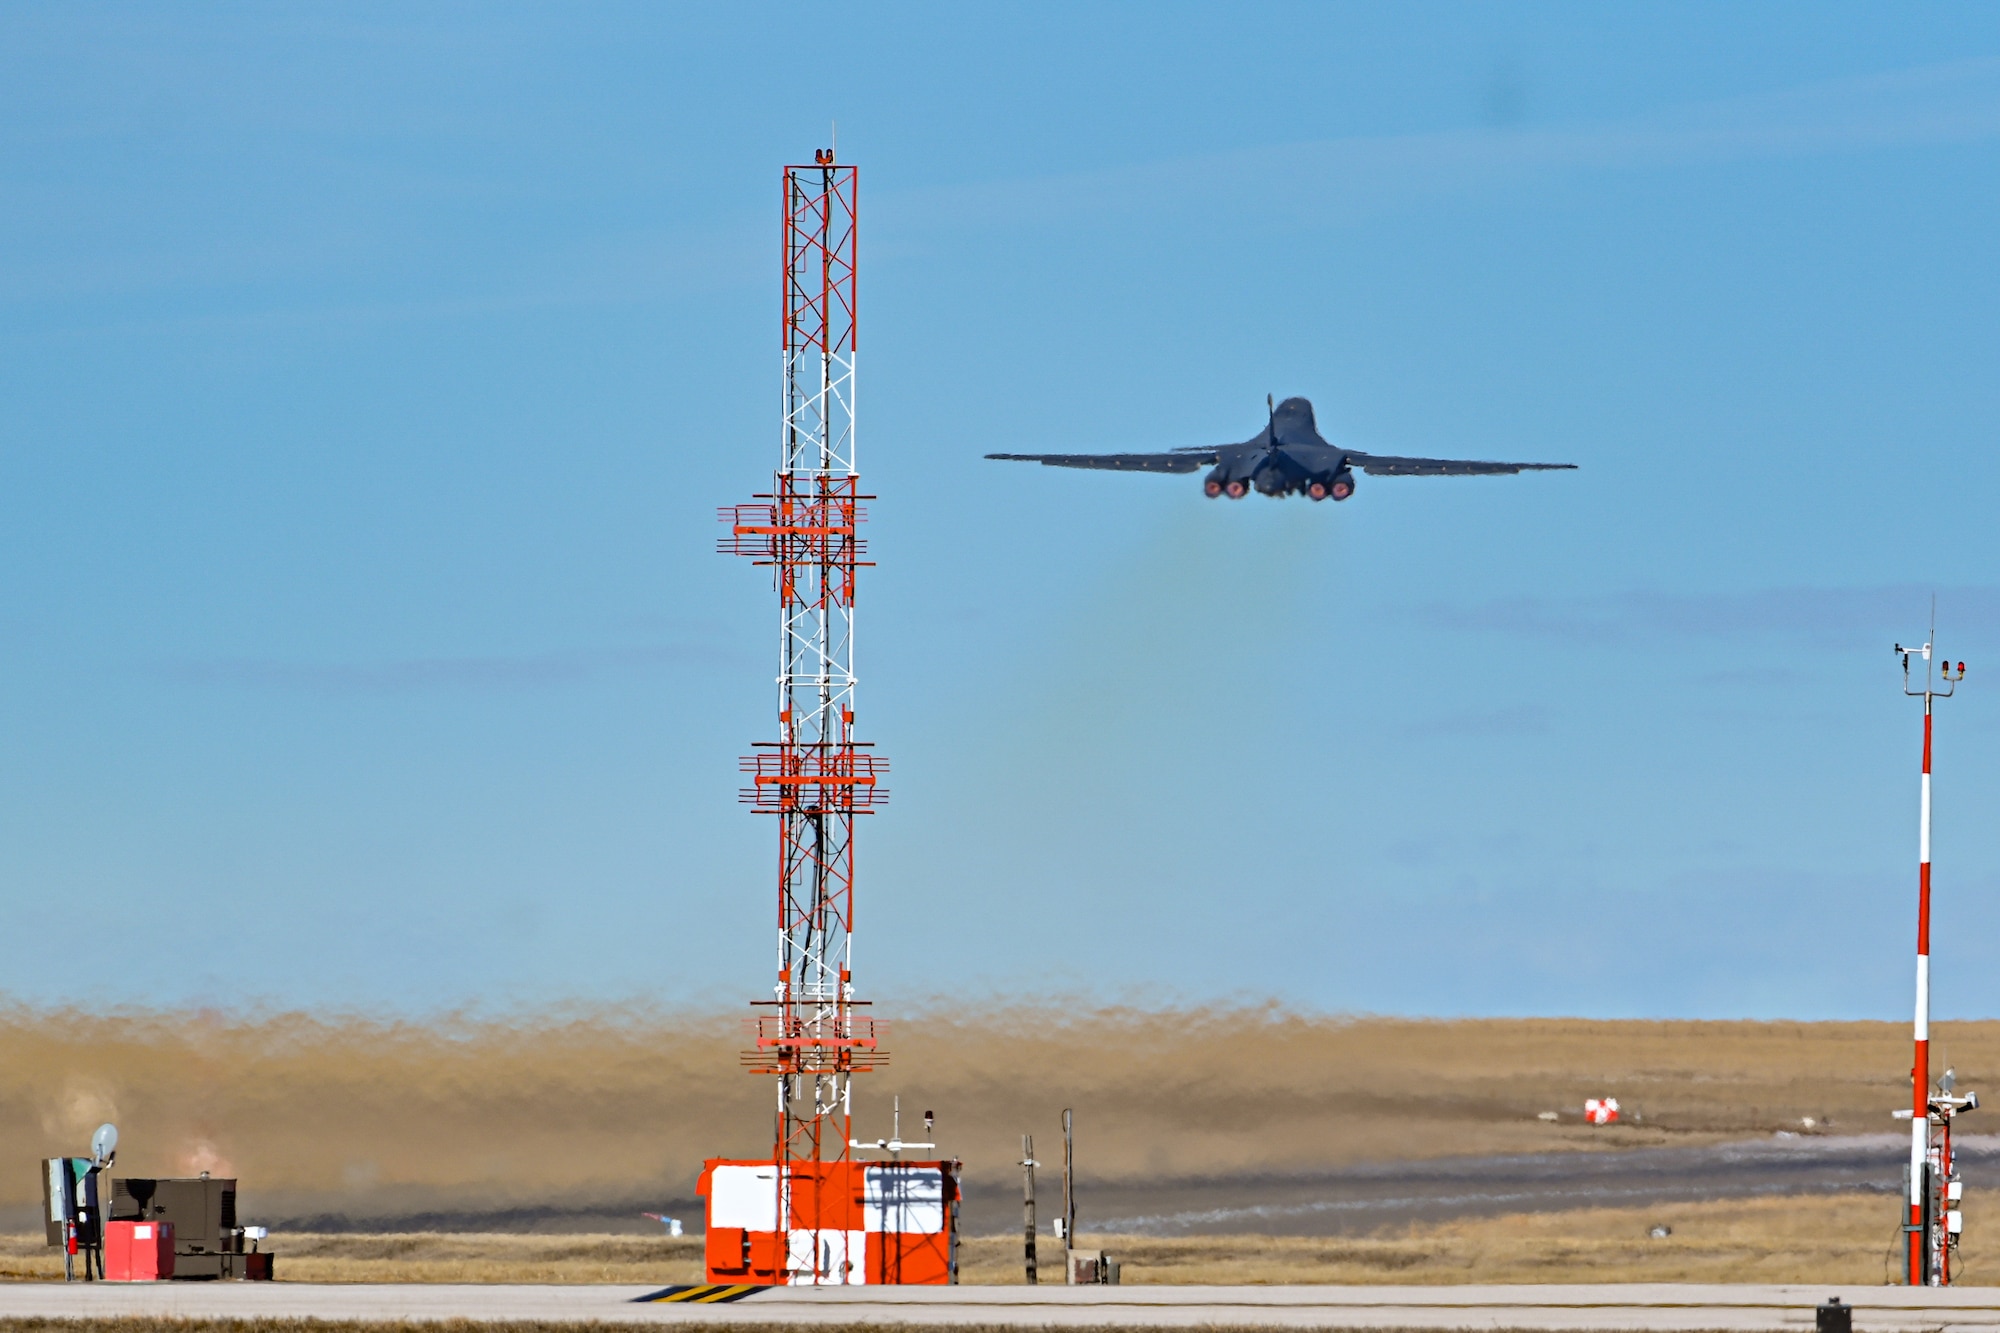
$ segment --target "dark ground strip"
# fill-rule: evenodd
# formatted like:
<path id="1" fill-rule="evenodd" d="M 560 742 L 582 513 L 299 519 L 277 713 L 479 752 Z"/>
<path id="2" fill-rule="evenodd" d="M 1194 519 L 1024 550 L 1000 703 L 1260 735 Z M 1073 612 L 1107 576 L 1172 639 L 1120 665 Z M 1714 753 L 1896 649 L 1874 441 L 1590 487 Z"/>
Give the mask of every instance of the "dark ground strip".
<path id="1" fill-rule="evenodd" d="M 1898 1134 L 1774 1137 L 1719 1145 L 1447 1158 L 1370 1164 L 1296 1175 L 1164 1179 L 1156 1182 L 1081 1182 L 1078 1193 L 1080 1230 L 1166 1236 L 1244 1234 L 1327 1236 L 1365 1234 L 1384 1227 L 1473 1216 L 1844 1191 L 1893 1193 L 1901 1189 L 1908 1139 Z M 324 1213 L 263 1219 L 276 1230 L 322 1232 L 504 1232 L 519 1233 L 660 1232 L 641 1212 L 668 1212 L 699 1226 L 700 1202 L 648 1198 L 483 1210 L 394 1213 Z M 969 1181 L 961 1224 L 967 1235 L 1017 1234 L 1022 1219 L 1018 1176 Z M 1968 1186 L 1976 1191 L 2000 1184 L 2000 1135 L 1968 1135 L 1958 1140 Z M 1060 1209 L 1060 1183 L 1042 1179 L 1040 1209 L 1044 1221 Z"/>
<path id="2" fill-rule="evenodd" d="M 1079 1231 L 1168 1236 L 1241 1234 L 1331 1236 L 1367 1233 L 1385 1226 L 1472 1216 L 1845 1191 L 1895 1193 L 1901 1189 L 1908 1138 L 1886 1134 L 1859 1136 L 1793 1136 L 1698 1147 L 1467 1157 L 1373 1164 L 1305 1175 L 1093 1185 L 1079 1191 Z M 1018 1192 L 1009 1197 L 978 1192 L 967 1202 L 966 1231 L 995 1234 L 1019 1227 L 1021 1208 Z M 1979 1190 L 2000 1179 L 2000 1136 L 1962 1136 L 1957 1143 L 1969 1188 Z"/>

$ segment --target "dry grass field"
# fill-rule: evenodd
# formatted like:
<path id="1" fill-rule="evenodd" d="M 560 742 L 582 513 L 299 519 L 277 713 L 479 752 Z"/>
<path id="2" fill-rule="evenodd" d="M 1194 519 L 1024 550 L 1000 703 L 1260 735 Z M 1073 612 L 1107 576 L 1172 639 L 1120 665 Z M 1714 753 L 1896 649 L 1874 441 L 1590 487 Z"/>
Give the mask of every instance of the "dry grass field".
<path id="1" fill-rule="evenodd" d="M 355 1323 L 346 1319 L 97 1319 L 90 1324 L 90 1333 L 631 1333 L 629 1323 L 553 1323 L 540 1318 L 502 1323 L 472 1323 L 458 1319 L 423 1321 L 396 1319 L 382 1323 Z M 0 1333 L 75 1333 L 79 1326 L 69 1319 L 0 1319 Z M 817 1323 L 815 1333 L 929 1333 L 919 1325 L 853 1325 L 849 1323 Z M 989 1323 L 953 1323 L 939 1328 L 950 1333 L 1020 1333 L 1020 1325 L 993 1325 Z M 799 1333 L 797 1323 L 732 1323 L 729 1333 Z M 1064 1324 L 1064 1333 L 1135 1333 L 1130 1324 L 1109 1327 Z M 1202 1333 L 1270 1333 L 1270 1329 L 1214 1323 L 1202 1326 Z M 1343 1333 L 1405 1333 L 1388 1329 L 1344 1329 Z M 1491 1333 L 1529 1333 L 1524 1329 L 1492 1329 Z"/>
<path id="2" fill-rule="evenodd" d="M 76 1333 L 87 1326 L 89 1333 L 631 1333 L 634 1324 L 579 1321 L 390 1320 L 375 1322 L 305 1318 L 232 1318 L 132 1317 L 90 1320 L 87 1325 L 71 1319 L 31 1318 L 0 1318 L 0 1333 Z M 810 1324 L 815 1333 L 1022 1333 L 1020 1324 L 857 1324 L 832 1322 Z M 799 1323 L 732 1323 L 726 1325 L 730 1333 L 798 1333 Z M 678 1323 L 672 1321 L 676 1312 L 662 1312 L 659 1322 L 639 1327 L 702 1328 L 699 1311 L 686 1312 Z M 1139 1333 L 1131 1324 L 1113 1325 L 1063 1325 L 1064 1333 Z M 1271 1333 L 1269 1326 L 1202 1324 L 1202 1333 Z M 1341 1333 L 1405 1333 L 1409 1330 L 1342 1329 Z M 1158 1333 L 1179 1333 L 1179 1328 L 1164 1325 Z M 1501 1328 L 1486 1333 L 1531 1333 Z"/>
<path id="3" fill-rule="evenodd" d="M 132 1317 L 89 1321 L 89 1333 L 629 1333 L 634 1325 L 596 1322 L 517 1321 L 493 1322 L 460 1320 L 363 1322 L 309 1318 L 254 1318 L 242 1319 Z M 810 1326 L 817 1333 L 1020 1333 L 1021 1325 L 951 1324 L 924 1325 L 912 1323 L 874 1324 L 817 1323 Z M 79 1322 L 52 1318 L 0 1318 L 0 1333 L 78 1333 Z M 798 1323 L 729 1323 L 729 1333 L 797 1333 Z M 1133 1325 L 1063 1325 L 1065 1333 L 1136 1333 Z M 1269 1326 L 1202 1324 L 1202 1333 L 1271 1333 Z M 678 1324 L 662 1322 L 651 1327 L 700 1327 L 698 1315 Z M 1341 1333 L 1410 1333 L 1406 1330 L 1344 1329 Z M 1530 1333 L 1502 1328 L 1486 1333 Z"/>
<path id="4" fill-rule="evenodd" d="M 1840 1131 L 1889 1129 L 1886 1112 L 1907 1097 L 1908 1033 L 1900 1024 L 1340 1019 L 1247 1008 L 1165 1012 L 1017 1009 L 979 1026 L 921 1014 L 891 1028 L 892 1066 L 861 1081 L 858 1133 L 886 1135 L 889 1094 L 937 1113 L 940 1147 L 965 1159 L 971 1189 L 1016 1189 L 1020 1133 L 1051 1142 L 1062 1106 L 1076 1107 L 1081 1180 L 1086 1182 L 1296 1172 L 1399 1157 L 1688 1142 L 1798 1127 L 1805 1117 Z M 0 1216 L 25 1229 L 37 1196 L 34 1157 L 81 1150 L 101 1119 L 121 1125 L 120 1170 L 139 1175 L 211 1172 L 241 1176 L 244 1218 L 348 1229 L 375 1219 L 523 1208 L 518 1225 L 570 1230 L 563 1208 L 618 1218 L 674 1201 L 685 1207 L 703 1156 L 768 1151 L 770 1086 L 736 1070 L 736 1017 L 593 1011 L 527 1020 L 410 1022 L 288 1014 L 132 1013 L 101 1015 L 0 1008 L 0 1135 L 18 1161 L 0 1173 Z M 1939 1024 L 1933 1047 L 1974 1086 L 2000 1084 L 2000 1023 Z M 1589 1095 L 1617 1095 L 1635 1119 L 1611 1131 L 1590 1130 L 1574 1114 Z"/>
<path id="5" fill-rule="evenodd" d="M 1597 1282 L 1661 1281 L 1880 1284 L 1889 1278 L 1888 1255 L 1896 1236 L 1895 1200 L 1878 1195 L 1835 1195 L 1465 1219 L 1360 1238 L 1320 1239 L 1244 1237 L 1165 1239 L 1085 1236 L 1087 1246 L 1107 1248 L 1121 1260 L 1127 1283 L 1384 1283 Z M 280 1280 L 324 1282 L 680 1283 L 701 1280 L 699 1242 L 624 1235 L 364 1234 L 286 1234 L 272 1237 Z M 962 1280 L 970 1284 L 1022 1281 L 1019 1237 L 972 1238 L 962 1249 Z M 52 1280 L 61 1276 L 60 1258 L 36 1236 L 0 1237 L 0 1279 Z M 1961 1272 L 1970 1283 L 2000 1280 L 2000 1268 L 1974 1236 L 1968 1240 Z M 1656 1225 L 1671 1228 L 1664 1239 L 1648 1236 Z"/>

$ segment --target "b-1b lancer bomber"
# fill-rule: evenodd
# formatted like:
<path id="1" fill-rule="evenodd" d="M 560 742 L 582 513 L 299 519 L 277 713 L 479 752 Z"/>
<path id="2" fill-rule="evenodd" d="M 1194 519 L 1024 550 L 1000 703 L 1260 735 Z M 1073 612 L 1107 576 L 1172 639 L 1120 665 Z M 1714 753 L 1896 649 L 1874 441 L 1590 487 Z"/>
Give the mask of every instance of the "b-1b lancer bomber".
<path id="1" fill-rule="evenodd" d="M 988 454 L 987 458 L 1036 462 L 1053 466 L 1161 473 L 1190 473 L 1206 466 L 1212 469 L 1202 483 L 1206 496 L 1239 499 L 1253 489 L 1272 498 L 1301 492 L 1314 500 L 1344 501 L 1354 493 L 1356 469 L 1374 475 L 1487 475 L 1576 468 L 1572 463 L 1527 463 L 1417 458 L 1370 454 L 1329 444 L 1318 433 L 1310 401 L 1295 396 L 1273 406 L 1267 401 L 1269 416 L 1266 428 L 1247 441 L 1235 444 L 1181 448 L 1161 453 L 1063 454 Z"/>

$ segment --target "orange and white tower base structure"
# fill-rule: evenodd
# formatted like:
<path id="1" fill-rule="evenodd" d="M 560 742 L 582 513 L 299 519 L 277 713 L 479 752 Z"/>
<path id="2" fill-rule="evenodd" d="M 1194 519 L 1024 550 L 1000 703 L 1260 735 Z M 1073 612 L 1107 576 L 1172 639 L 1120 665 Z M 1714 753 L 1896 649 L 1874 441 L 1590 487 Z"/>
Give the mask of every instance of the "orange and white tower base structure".
<path id="1" fill-rule="evenodd" d="M 855 596 L 857 571 L 865 566 L 856 442 L 858 172 L 823 149 L 812 164 L 783 169 L 782 378 L 781 453 L 771 492 L 720 512 L 729 529 L 719 548 L 772 568 L 779 605 L 778 738 L 741 763 L 752 782 L 741 797 L 758 812 L 775 815 L 779 846 L 774 995 L 750 1023 L 755 1042 L 742 1059 L 751 1072 L 776 1078 L 774 1152 L 768 1160 L 709 1160 L 697 1187 L 707 1202 L 706 1263 L 711 1282 L 795 1284 L 947 1282 L 956 1277 L 957 1163 L 900 1160 L 900 1149 L 931 1146 L 852 1140 L 852 1078 L 886 1063 L 876 1023 L 855 996 L 852 949 L 855 918 L 855 819 L 884 803 L 886 763 L 855 737 Z M 895 1160 L 865 1163 L 853 1156 L 863 1146 L 886 1149 Z"/>
<path id="2" fill-rule="evenodd" d="M 1947 1286 L 1962 1224 L 1960 1206 L 1962 1184 L 1951 1147 L 1951 1125 L 1957 1114 L 1978 1107 L 1977 1094 L 1955 1094 L 1954 1075 L 1949 1069 L 1934 1090 L 1929 1074 L 1932 773 L 1934 700 L 1951 697 L 1966 671 L 1962 661 L 1954 672 L 1948 659 L 1933 663 L 1933 644 L 1928 641 L 1918 648 L 1894 647 L 1902 660 L 1905 693 L 1924 702 L 1919 841 L 1919 885 L 1911 1108 L 1896 1114 L 1912 1119 L 1911 1144 L 1907 1169 L 1906 1280 L 1909 1285 Z M 1911 658 L 1922 660 L 1924 677 L 1921 689 L 1912 686 Z"/>

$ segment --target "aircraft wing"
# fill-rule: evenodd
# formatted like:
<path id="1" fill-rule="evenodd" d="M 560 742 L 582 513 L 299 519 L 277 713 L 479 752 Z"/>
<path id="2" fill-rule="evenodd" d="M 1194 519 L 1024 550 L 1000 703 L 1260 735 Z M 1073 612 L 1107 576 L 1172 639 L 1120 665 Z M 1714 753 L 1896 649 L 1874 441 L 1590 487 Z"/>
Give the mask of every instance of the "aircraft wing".
<path id="1" fill-rule="evenodd" d="M 1165 453 L 1078 454 L 1033 455 L 1000 453 L 985 455 L 990 459 L 1030 461 L 1052 466 L 1165 473 L 1189 473 L 1218 462 L 1218 450 L 1208 449 Z"/>
<path id="2" fill-rule="evenodd" d="M 1577 465 L 1568 463 L 1528 463 L 1433 459 L 1371 455 L 1350 451 L 1345 455 L 1349 464 L 1371 475 L 1409 475 L 1416 476 L 1516 474 L 1524 471 L 1576 469 Z"/>

